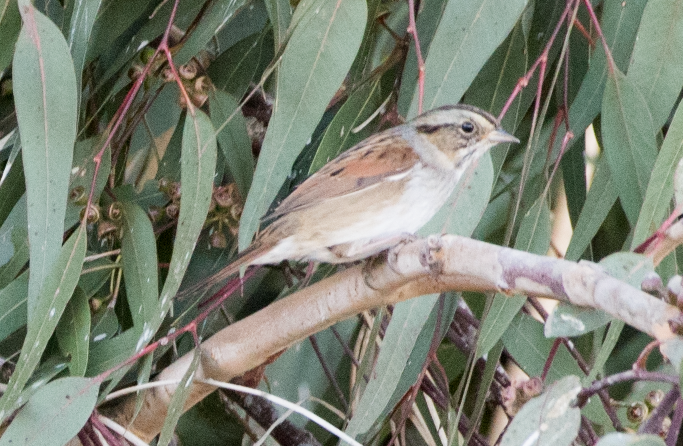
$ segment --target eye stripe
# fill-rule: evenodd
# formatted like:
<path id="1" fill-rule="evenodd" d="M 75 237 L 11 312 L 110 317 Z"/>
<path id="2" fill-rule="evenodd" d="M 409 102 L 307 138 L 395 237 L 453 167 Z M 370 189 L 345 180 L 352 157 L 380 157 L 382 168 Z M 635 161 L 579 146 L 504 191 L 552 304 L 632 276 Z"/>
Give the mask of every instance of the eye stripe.
<path id="1" fill-rule="evenodd" d="M 429 124 L 424 124 L 416 127 L 417 131 L 420 133 L 428 134 L 432 134 L 444 128 L 451 127 L 452 127 L 452 124 L 439 124 L 435 125 Z"/>

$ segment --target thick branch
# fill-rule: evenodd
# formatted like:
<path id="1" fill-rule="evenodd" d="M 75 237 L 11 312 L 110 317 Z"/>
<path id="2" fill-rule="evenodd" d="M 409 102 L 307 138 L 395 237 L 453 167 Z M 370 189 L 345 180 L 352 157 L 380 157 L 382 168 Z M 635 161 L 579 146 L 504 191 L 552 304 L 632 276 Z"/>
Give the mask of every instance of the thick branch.
<path id="1" fill-rule="evenodd" d="M 442 237 L 433 236 L 395 247 L 389 254 L 388 258 L 365 266 L 352 267 L 274 303 L 260 311 L 227 327 L 203 343 L 203 360 L 195 374 L 196 379 L 212 378 L 221 381 L 228 381 L 265 362 L 268 358 L 306 337 L 365 310 L 402 301 L 416 296 L 450 290 L 488 291 L 548 297 L 572 303 L 601 309 L 662 342 L 676 335 L 669 328 L 669 321 L 680 316 L 678 309 L 605 274 L 597 265 L 586 262 L 577 263 L 535 255 L 456 236 L 446 235 Z M 170 385 L 147 392 L 143 409 L 131 426 L 131 430 L 144 439 L 150 440 L 160 431 L 175 386 Z M 163 371 L 157 380 L 179 379 L 190 364 L 193 353 L 188 353 Z M 187 406 L 191 407 L 215 389 L 211 386 L 193 382 Z M 121 424 L 128 425 L 136 402 L 131 398 L 120 407 L 116 416 Z"/>

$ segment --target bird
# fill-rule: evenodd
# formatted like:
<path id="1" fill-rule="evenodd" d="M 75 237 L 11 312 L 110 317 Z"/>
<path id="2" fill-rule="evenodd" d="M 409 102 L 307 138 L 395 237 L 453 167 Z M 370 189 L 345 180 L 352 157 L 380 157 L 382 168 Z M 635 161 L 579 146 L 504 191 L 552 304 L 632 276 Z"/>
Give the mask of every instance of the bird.
<path id="1" fill-rule="evenodd" d="M 285 260 L 324 262 L 334 264 L 354 262 L 373 256 L 394 246 L 407 237 L 413 235 L 432 218 L 447 201 L 465 171 L 482 155 L 498 143 L 519 143 L 518 139 L 502 129 L 494 115 L 471 105 L 458 104 L 435 108 L 405 123 L 372 135 L 330 161 L 304 181 L 267 216 L 261 221 L 265 228 L 257 234 L 250 246 L 240 253 L 234 261 L 212 276 L 187 290 L 193 290 L 204 284 L 213 284 L 225 280 L 247 265 L 277 264 Z"/>

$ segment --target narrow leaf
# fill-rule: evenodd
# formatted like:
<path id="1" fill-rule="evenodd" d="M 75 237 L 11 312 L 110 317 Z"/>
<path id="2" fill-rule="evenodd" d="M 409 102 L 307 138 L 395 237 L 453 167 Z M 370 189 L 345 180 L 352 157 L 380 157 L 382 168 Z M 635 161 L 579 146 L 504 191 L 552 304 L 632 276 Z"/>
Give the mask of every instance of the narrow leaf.
<path id="1" fill-rule="evenodd" d="M 81 74 L 85 63 L 86 57 L 90 42 L 90 38 L 97 14 L 101 4 L 102 0 L 74 0 L 73 11 L 68 33 L 68 43 L 74 63 L 77 83 L 77 91 L 80 97 L 82 78 Z"/>
<path id="2" fill-rule="evenodd" d="M 526 403 L 507 428 L 502 440 L 501 446 L 525 445 L 529 444 L 555 446 L 569 446 L 577 436 L 581 421 L 581 410 L 573 405 L 574 400 L 581 388 L 580 379 L 576 376 L 568 376 L 553 384 L 541 395 Z"/>
<path id="3" fill-rule="evenodd" d="M 246 0 L 217 0 L 210 3 L 209 7 L 204 13 L 201 20 L 187 39 L 174 57 L 175 62 L 179 64 L 185 64 L 200 51 L 204 49 L 211 39 L 227 24 L 237 11 L 240 8 L 246 4 Z"/>
<path id="4" fill-rule="evenodd" d="M 429 316 L 438 296 L 434 294 L 402 302 L 396 305 L 381 348 L 374 371 L 351 420 L 345 431 L 353 437 L 363 434 L 370 430 L 373 424 L 389 410 L 388 404 L 395 390 L 403 371 L 406 367 L 415 343 L 421 331 Z"/>
<path id="5" fill-rule="evenodd" d="M 674 176 L 676 168 L 683 155 L 683 107 L 679 106 L 672 121 L 653 167 L 644 200 L 635 229 L 631 247 L 637 246 L 656 230 L 667 216 L 674 191 Z"/>
<path id="6" fill-rule="evenodd" d="M 342 83 L 347 72 L 352 64 L 360 45 L 367 20 L 367 8 L 365 0 L 302 0 L 296 9 L 303 11 L 298 20 L 291 22 L 297 25 L 288 42 L 279 67 L 273 112 L 263 144 L 251 189 L 246 201 L 239 229 L 239 248 L 243 249 L 250 244 L 261 218 L 270 205 L 284 181 L 290 173 L 294 161 L 315 129 L 329 102 Z"/>
<path id="7" fill-rule="evenodd" d="M 192 381 L 201 358 L 202 352 L 201 348 L 195 348 L 193 358 L 181 380 L 178 384 L 175 391 L 172 396 L 157 445 L 162 446 L 167 446 L 172 439 L 175 428 L 180 417 L 182 415 L 185 402 L 190 393 Z"/>
<path id="8" fill-rule="evenodd" d="M 90 307 L 87 297 L 80 288 L 76 288 L 72 297 L 67 304 L 64 313 L 60 319 L 56 329 L 56 334 L 60 349 L 64 355 L 70 357 L 69 367 L 71 376 L 85 376 L 88 360 L 91 323 Z"/>
<path id="9" fill-rule="evenodd" d="M 641 91 L 647 102 L 652 115 L 654 127 L 659 128 L 666 122 L 683 86 L 683 0 L 649 0 L 646 4 L 638 32 L 631 63 L 628 69 L 628 76 Z"/>
<path id="10" fill-rule="evenodd" d="M 567 260 L 578 261 L 605 220 L 609 212 L 618 198 L 618 193 L 610 172 L 606 159 L 602 157 L 596 168 L 591 186 L 588 192 L 585 203 L 573 232 L 571 240 L 566 252 L 565 257 Z"/>
<path id="11" fill-rule="evenodd" d="M 128 301 L 133 323 L 139 333 L 142 334 L 144 324 L 154 319 L 159 311 L 158 298 L 158 279 L 156 241 L 151 223 L 146 213 L 138 206 L 132 203 L 122 202 L 121 206 L 123 211 L 123 236 L 121 240 L 121 256 Z"/>
<path id="12" fill-rule="evenodd" d="M 24 22 L 16 47 L 13 63 L 13 78 L 14 98 L 22 145 L 22 153 L 26 180 L 31 264 L 28 295 L 28 305 L 29 321 L 36 306 L 38 293 L 59 255 L 64 229 L 63 223 L 66 210 L 68 187 L 77 123 L 77 100 L 76 79 L 69 49 L 60 30 L 46 17 L 30 5 L 21 11 Z"/>
<path id="13" fill-rule="evenodd" d="M 289 0 L 266 0 L 265 3 L 275 39 L 275 51 L 277 52 L 286 39 L 286 33 L 292 17 L 292 9 Z"/>
<path id="14" fill-rule="evenodd" d="M 21 410 L 0 438 L 0 446 L 20 445 L 60 446 L 65 444 L 75 436 L 83 426 L 94 409 L 99 389 L 99 385 L 92 380 L 83 378 L 69 377 L 59 379 L 44 386 L 35 393 Z"/>
<path id="15" fill-rule="evenodd" d="M 163 320 L 163 316 L 171 307 L 173 298 L 178 290 L 200 233 L 205 222 L 211 200 L 217 153 L 217 147 L 214 129 L 208 116 L 200 110 L 195 110 L 195 116 L 187 115 L 184 125 L 182 141 L 181 170 L 181 197 L 178 224 L 168 275 L 161 292 L 159 313 L 148 324 L 136 346 L 137 351 L 148 342 Z"/>
<path id="16" fill-rule="evenodd" d="M 8 67 L 11 61 L 14 50 L 14 44 L 18 37 L 21 27 L 21 20 L 17 2 L 13 0 L 4 0 L 0 2 L 0 42 L 4 42 L 0 47 L 0 73 Z"/>
<path id="17" fill-rule="evenodd" d="M 0 291 L 0 342 L 15 331 L 26 324 L 27 318 L 26 314 L 27 310 L 26 306 L 27 304 L 26 294 L 28 289 L 28 274 L 26 271 Z"/>
<path id="18" fill-rule="evenodd" d="M 616 184 L 622 206 L 631 225 L 636 224 L 657 155 L 657 149 L 652 118 L 647 103 L 636 85 L 626 77 L 616 68 L 608 77 L 603 99 L 601 126 L 605 152 L 612 176 Z"/>
<path id="19" fill-rule="evenodd" d="M 247 130 L 247 125 L 238 103 L 231 95 L 217 89 L 209 95 L 211 120 L 214 127 L 218 130 L 217 139 L 227 164 L 228 169 L 235 182 L 242 197 L 246 197 L 252 181 L 255 163 L 253 158 L 251 142 Z M 230 121 L 226 123 L 229 116 L 237 110 L 236 114 Z"/>
<path id="20" fill-rule="evenodd" d="M 429 110 L 439 106 L 458 102 L 474 79 L 481 68 L 512 29 L 526 6 L 526 0 L 511 0 L 503 2 L 492 0 L 478 0 L 466 2 L 451 1 L 447 4 L 432 42 L 425 63 L 426 76 L 425 87 L 424 110 Z M 414 92 L 408 118 L 414 117 L 418 110 L 418 91 Z"/>
<path id="21" fill-rule="evenodd" d="M 27 332 L 16 368 L 10 379 L 7 390 L 0 400 L 0 420 L 9 415 L 16 404 L 20 403 L 18 399 L 20 393 L 38 364 L 48 342 L 77 284 L 85 255 L 87 238 L 87 232 L 85 226 L 81 225 L 78 229 L 67 241 L 62 248 L 57 259 L 38 294 L 37 301 L 33 314 L 29 315 Z"/>

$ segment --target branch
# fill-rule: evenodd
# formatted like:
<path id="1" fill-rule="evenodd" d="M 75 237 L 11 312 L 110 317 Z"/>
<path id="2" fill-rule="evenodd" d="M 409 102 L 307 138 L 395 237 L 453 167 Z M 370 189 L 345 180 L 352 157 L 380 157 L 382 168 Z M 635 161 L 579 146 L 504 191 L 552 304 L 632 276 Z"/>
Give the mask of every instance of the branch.
<path id="1" fill-rule="evenodd" d="M 678 309 L 604 273 L 597 265 L 587 262 L 577 263 L 535 255 L 458 236 L 445 235 L 420 239 L 394 247 L 385 258 L 347 269 L 285 298 L 220 331 L 202 344 L 203 358 L 194 379 L 212 379 L 227 382 L 263 363 L 274 354 L 315 333 L 365 310 L 398 302 L 422 295 L 453 290 L 492 292 L 548 297 L 578 305 L 599 308 L 662 342 L 675 337 L 668 321 L 682 318 Z M 143 409 L 130 425 L 135 408 L 135 397 L 129 398 L 116 408 L 115 419 L 149 442 L 161 429 L 175 386 L 168 385 L 146 393 Z M 173 363 L 157 376 L 156 380 L 172 380 L 183 376 L 194 355 L 190 352 Z M 186 410 L 211 393 L 216 387 L 194 382 L 186 406 Z"/>

